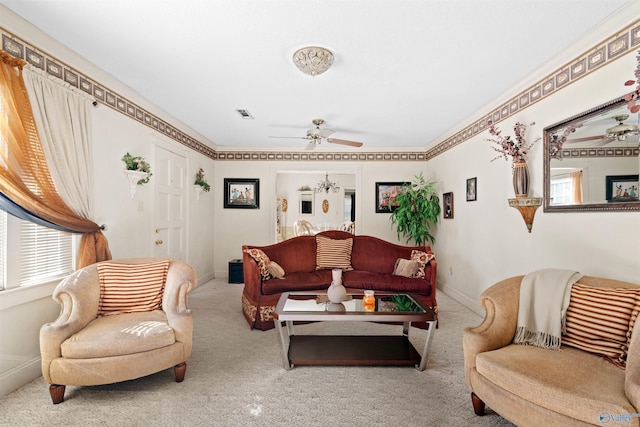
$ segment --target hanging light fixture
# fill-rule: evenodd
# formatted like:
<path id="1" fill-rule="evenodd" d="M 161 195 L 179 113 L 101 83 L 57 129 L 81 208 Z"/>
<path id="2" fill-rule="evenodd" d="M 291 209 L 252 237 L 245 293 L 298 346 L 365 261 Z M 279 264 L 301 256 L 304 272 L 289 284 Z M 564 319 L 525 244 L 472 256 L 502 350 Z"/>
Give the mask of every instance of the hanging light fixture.
<path id="1" fill-rule="evenodd" d="M 324 48 L 316 46 L 308 46 L 310 47 L 305 47 L 298 50 L 293 54 L 293 60 L 296 66 L 304 73 L 313 76 L 321 74 L 330 68 L 333 63 L 334 57 L 332 52 Z"/>
<path id="2" fill-rule="evenodd" d="M 324 191 L 326 193 L 328 193 L 330 189 L 333 193 L 337 193 L 340 189 L 340 188 L 336 183 L 329 180 L 328 176 L 328 172 L 327 172 L 324 180 L 319 182 L 314 190 L 316 193 L 320 193 Z"/>

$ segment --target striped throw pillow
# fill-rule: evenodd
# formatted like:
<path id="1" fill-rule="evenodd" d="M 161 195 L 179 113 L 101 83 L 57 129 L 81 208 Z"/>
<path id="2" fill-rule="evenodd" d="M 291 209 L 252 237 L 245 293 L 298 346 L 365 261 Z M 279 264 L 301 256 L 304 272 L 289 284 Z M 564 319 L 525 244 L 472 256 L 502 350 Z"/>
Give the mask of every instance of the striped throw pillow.
<path id="1" fill-rule="evenodd" d="M 341 269 L 345 271 L 353 269 L 351 265 L 351 257 L 353 242 L 353 238 L 341 239 L 333 239 L 322 236 L 316 236 L 317 250 L 316 255 L 316 269 Z"/>
<path id="2" fill-rule="evenodd" d="M 97 265 L 100 285 L 100 299 L 98 315 L 101 316 L 126 313 L 151 311 L 161 308 L 164 286 L 170 261 L 164 260 L 159 262 L 143 264 L 124 264 L 113 262 L 102 262 Z"/>
<path id="3" fill-rule="evenodd" d="M 570 301 L 566 316 L 566 334 L 562 338 L 562 344 L 572 346 L 592 353 L 601 355 L 619 367 L 624 368 L 626 364 L 627 352 L 631 336 L 632 329 L 640 310 L 640 288 L 600 288 L 577 284 L 572 285 Z"/>

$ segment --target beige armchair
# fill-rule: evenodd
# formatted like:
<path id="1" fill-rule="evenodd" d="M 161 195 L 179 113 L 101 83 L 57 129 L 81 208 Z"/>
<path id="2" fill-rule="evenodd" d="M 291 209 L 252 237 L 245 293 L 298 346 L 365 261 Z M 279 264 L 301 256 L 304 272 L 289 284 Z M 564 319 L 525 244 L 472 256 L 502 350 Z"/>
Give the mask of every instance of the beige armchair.
<path id="1" fill-rule="evenodd" d="M 180 382 L 185 378 L 186 362 L 192 351 L 193 316 L 187 305 L 189 292 L 197 286 L 196 273 L 191 266 L 179 260 L 165 260 L 150 258 L 133 259 L 125 259 L 90 265 L 75 272 L 60 283 L 54 291 L 53 297 L 61 306 L 60 316 L 53 322 L 43 325 L 40 332 L 40 343 L 43 377 L 50 385 L 50 392 L 54 405 L 64 401 L 65 385 L 84 386 L 109 384 L 139 378 L 173 367 L 176 381 Z M 124 281 L 138 276 L 144 268 L 160 261 L 168 261 L 168 269 L 165 263 L 159 280 L 166 279 L 155 291 L 156 309 L 125 313 L 105 312 L 107 304 L 102 296 L 107 295 L 104 268 L 131 269 L 131 274 L 124 275 Z M 136 299 L 122 289 L 117 298 Z M 105 264 L 99 274 L 99 264 Z"/>

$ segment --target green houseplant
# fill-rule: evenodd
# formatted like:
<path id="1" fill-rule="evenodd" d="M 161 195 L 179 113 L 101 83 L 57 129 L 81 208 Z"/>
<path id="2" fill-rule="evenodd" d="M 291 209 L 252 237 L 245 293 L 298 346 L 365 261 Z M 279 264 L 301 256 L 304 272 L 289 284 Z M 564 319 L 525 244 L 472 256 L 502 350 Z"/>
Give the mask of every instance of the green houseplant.
<path id="1" fill-rule="evenodd" d="M 406 238 L 407 242 L 414 241 L 416 245 L 422 245 L 428 242 L 434 243 L 435 239 L 431 233 L 431 229 L 437 224 L 440 212 L 441 212 L 440 201 L 435 188 L 436 183 L 432 181 L 426 181 L 421 171 L 419 175 L 414 176 L 414 180 L 406 190 L 396 196 L 395 202 L 397 206 L 392 212 L 390 217 L 391 221 L 396 227 L 398 235 Z"/>

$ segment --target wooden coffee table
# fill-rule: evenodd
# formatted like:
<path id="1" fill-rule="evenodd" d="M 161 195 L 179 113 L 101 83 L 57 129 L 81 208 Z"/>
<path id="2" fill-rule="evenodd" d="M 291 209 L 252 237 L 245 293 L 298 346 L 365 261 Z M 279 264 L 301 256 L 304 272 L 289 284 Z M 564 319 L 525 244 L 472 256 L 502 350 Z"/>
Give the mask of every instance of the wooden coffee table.
<path id="1" fill-rule="evenodd" d="M 328 303 L 326 293 L 310 292 L 289 292 L 282 294 L 273 315 L 281 347 L 284 368 L 288 370 L 297 365 L 331 365 L 414 366 L 421 371 L 425 369 L 428 352 L 433 336 L 437 316 L 432 309 L 423 307 L 409 294 L 375 292 L 376 303 L 373 309 L 364 307 L 361 294 L 350 294 L 347 301 L 340 304 Z M 402 334 L 393 335 L 294 335 L 294 322 L 316 322 L 318 321 L 364 321 L 402 324 Z M 424 348 L 421 354 L 415 349 L 409 339 L 410 326 L 412 322 L 426 322 L 426 335 Z"/>

